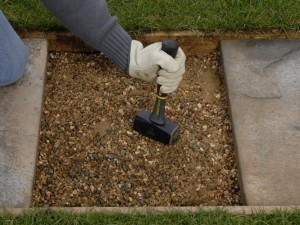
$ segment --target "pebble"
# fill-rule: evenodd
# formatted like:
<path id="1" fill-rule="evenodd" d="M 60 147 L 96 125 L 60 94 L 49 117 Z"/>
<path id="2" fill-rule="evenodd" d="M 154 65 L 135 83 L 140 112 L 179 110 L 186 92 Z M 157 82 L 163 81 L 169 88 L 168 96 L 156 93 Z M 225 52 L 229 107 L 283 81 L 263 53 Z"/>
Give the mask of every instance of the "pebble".
<path id="1" fill-rule="evenodd" d="M 124 115 L 125 114 L 123 109 L 119 109 L 118 111 L 123 117 Z"/>

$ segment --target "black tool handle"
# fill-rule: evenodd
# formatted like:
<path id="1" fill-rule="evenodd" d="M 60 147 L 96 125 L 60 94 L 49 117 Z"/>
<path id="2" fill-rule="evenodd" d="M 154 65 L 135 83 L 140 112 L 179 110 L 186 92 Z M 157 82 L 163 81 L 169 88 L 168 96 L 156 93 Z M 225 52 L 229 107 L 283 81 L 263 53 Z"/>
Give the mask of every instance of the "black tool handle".
<path id="1" fill-rule="evenodd" d="M 166 101 L 168 94 L 162 93 L 160 91 L 161 84 L 160 86 L 158 83 L 157 88 L 157 95 L 155 104 L 152 112 L 150 116 L 150 121 L 154 123 L 159 125 L 163 125 L 166 123 L 165 114 L 165 109 Z M 173 40 L 164 40 L 162 43 L 162 50 L 174 58 L 176 56 L 179 46 L 178 42 Z"/>

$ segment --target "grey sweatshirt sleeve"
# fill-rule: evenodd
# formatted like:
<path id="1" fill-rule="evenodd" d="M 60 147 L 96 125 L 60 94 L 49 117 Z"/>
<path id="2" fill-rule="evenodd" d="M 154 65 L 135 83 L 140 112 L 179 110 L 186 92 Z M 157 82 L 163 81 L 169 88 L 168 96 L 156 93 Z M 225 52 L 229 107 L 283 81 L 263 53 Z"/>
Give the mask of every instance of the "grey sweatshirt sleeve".
<path id="1" fill-rule="evenodd" d="M 107 5 L 105 0 L 41 0 L 44 4 L 63 24 L 71 32 L 90 46 L 100 51 L 109 58 L 120 68 L 125 71 L 128 71 L 128 66 L 130 54 L 131 38 L 127 32 L 120 26 L 116 17 L 110 15 Z"/>

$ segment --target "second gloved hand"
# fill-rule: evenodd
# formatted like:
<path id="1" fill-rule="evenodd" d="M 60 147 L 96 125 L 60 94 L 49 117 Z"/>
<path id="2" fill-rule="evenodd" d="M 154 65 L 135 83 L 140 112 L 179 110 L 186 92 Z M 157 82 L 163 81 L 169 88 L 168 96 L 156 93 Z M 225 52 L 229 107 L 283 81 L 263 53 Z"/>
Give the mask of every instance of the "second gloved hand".
<path id="1" fill-rule="evenodd" d="M 175 91 L 180 83 L 185 72 L 185 62 L 186 58 L 184 53 L 180 47 L 175 58 L 162 51 L 162 43 L 158 42 L 150 45 L 144 48 L 141 42 L 133 40 L 131 44 L 130 60 L 129 67 L 129 75 L 133 77 L 151 82 L 157 81 L 157 83 L 161 85 L 160 91 L 167 94 Z"/>

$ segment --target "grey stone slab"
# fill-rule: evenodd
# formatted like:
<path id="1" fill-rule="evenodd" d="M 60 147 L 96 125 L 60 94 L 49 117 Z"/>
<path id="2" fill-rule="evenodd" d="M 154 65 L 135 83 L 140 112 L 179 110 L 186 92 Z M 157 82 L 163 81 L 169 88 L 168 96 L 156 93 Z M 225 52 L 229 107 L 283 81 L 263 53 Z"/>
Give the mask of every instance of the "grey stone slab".
<path id="1" fill-rule="evenodd" d="M 25 43 L 29 50 L 29 60 L 27 64 L 25 73 L 21 80 L 9 86 L 4 87 L 0 87 L 0 206 L 11 207 L 29 207 L 31 203 L 33 185 L 37 152 L 42 105 L 45 75 L 46 71 L 48 48 L 47 40 L 24 40 Z"/>
<path id="2" fill-rule="evenodd" d="M 241 189 L 246 205 L 268 206 L 275 205 L 300 205 L 300 40 L 245 40 L 221 41 L 221 48 L 225 78 L 227 86 L 232 120 L 232 125 L 239 166 Z"/>

